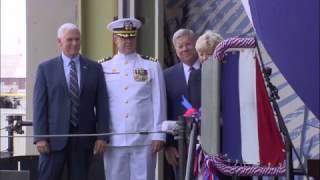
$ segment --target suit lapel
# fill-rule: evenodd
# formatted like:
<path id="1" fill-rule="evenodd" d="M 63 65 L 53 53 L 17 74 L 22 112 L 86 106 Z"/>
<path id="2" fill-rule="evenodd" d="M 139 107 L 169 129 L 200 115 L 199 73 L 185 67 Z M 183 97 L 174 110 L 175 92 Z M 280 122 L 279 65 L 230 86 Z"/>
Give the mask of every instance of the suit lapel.
<path id="1" fill-rule="evenodd" d="M 82 92 L 83 88 L 85 84 L 85 82 L 88 74 L 87 70 L 88 72 L 88 67 L 84 59 L 80 56 L 79 61 L 80 59 L 80 70 L 81 72 L 80 77 L 81 75 L 80 79 L 81 77 L 80 84 L 80 95 Z"/>
<path id="2" fill-rule="evenodd" d="M 66 78 L 64 70 L 64 66 L 63 61 L 61 56 L 57 57 L 57 71 L 56 71 L 57 73 L 56 74 L 59 80 L 61 80 L 61 83 L 62 81 L 66 92 L 68 92 L 67 94 L 69 95 L 69 89 L 68 87 Z"/>
<path id="3" fill-rule="evenodd" d="M 180 63 L 179 64 L 177 72 L 178 82 L 181 82 L 182 83 L 180 87 L 184 87 L 185 90 L 187 86 L 187 84 L 184 72 L 183 65 L 184 64 Z"/>

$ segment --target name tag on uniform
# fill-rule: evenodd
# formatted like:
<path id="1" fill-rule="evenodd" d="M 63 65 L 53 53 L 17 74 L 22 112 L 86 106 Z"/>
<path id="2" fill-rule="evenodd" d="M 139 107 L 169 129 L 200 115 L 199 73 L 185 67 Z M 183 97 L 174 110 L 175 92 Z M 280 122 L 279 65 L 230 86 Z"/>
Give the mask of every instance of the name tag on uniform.
<path id="1" fill-rule="evenodd" d="M 105 74 L 120 74 L 120 72 L 115 69 L 114 67 L 111 72 L 105 72 Z"/>
<path id="2" fill-rule="evenodd" d="M 138 69 L 134 69 L 134 80 L 137 81 L 144 81 L 148 80 L 148 71 L 146 69 L 140 68 L 136 68 Z"/>

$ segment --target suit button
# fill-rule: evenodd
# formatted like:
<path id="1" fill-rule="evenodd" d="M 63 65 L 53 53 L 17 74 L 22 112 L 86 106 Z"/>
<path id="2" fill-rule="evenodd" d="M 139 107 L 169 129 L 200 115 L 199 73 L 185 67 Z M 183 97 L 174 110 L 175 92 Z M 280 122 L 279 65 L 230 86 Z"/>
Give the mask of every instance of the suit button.
<path id="1" fill-rule="evenodd" d="M 124 90 L 127 90 L 128 88 L 128 86 L 126 86 L 125 85 Z"/>
<path id="2" fill-rule="evenodd" d="M 125 60 L 124 64 L 128 64 L 128 60 Z"/>
<path id="3" fill-rule="evenodd" d="M 129 118 L 127 117 L 129 116 L 127 112 L 125 115 L 125 118 Z"/>
<path id="4" fill-rule="evenodd" d="M 128 104 L 128 100 L 127 101 L 126 99 L 125 104 Z"/>
<path id="5" fill-rule="evenodd" d="M 125 73 L 125 76 L 128 76 L 128 73 Z"/>

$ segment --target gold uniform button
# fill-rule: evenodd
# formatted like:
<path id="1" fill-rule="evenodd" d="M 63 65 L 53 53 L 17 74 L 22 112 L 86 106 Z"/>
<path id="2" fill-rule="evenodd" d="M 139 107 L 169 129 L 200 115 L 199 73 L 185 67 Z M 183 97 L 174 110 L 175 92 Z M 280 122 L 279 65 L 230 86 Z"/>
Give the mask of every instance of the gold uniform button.
<path id="1" fill-rule="evenodd" d="M 128 64 L 128 60 L 125 60 L 124 64 Z"/>

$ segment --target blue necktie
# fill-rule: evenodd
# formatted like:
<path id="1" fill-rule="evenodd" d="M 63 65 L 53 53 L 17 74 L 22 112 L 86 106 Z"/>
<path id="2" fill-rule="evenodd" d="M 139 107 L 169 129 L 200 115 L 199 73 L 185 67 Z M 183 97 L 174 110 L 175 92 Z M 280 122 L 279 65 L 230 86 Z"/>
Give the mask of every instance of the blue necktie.
<path id="1" fill-rule="evenodd" d="M 79 121 L 79 106 L 80 102 L 79 93 L 78 79 L 77 74 L 75 62 L 76 61 L 72 60 L 70 62 L 71 67 L 70 72 L 70 82 L 69 86 L 71 98 L 71 124 L 76 127 L 78 125 Z"/>

